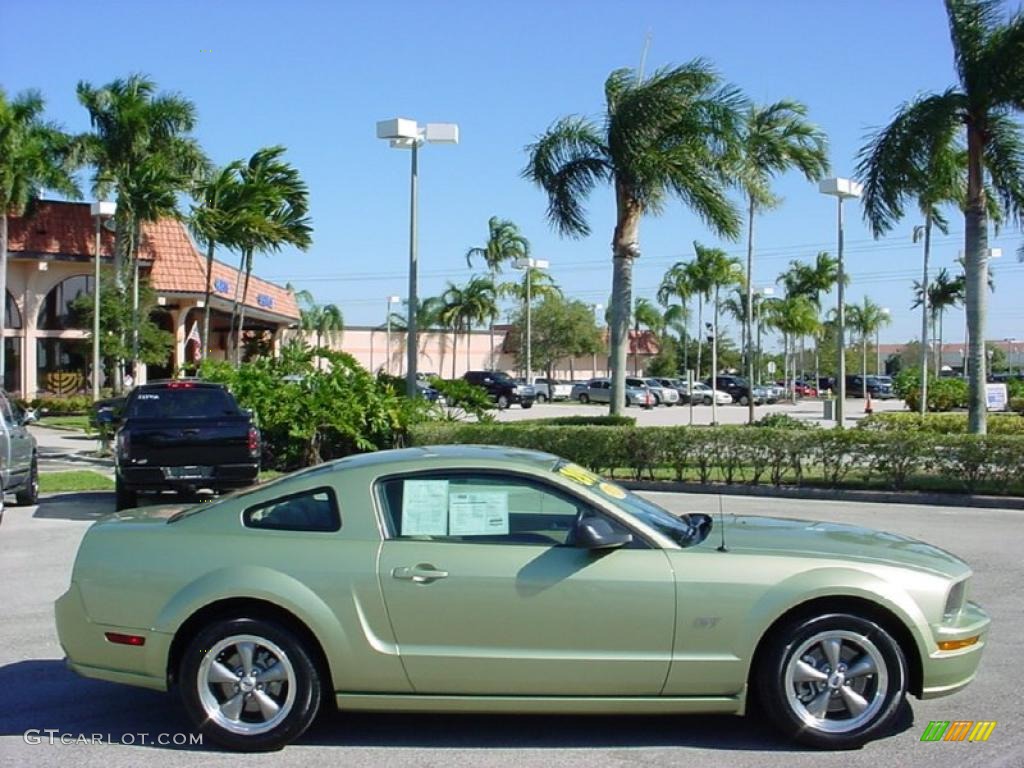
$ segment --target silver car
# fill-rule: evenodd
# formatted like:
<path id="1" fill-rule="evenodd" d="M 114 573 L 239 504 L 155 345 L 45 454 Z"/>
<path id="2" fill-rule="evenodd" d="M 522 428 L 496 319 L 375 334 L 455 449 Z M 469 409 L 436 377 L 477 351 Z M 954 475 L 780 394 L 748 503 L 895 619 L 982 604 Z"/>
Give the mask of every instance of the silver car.
<path id="1" fill-rule="evenodd" d="M 611 381 L 606 378 L 597 378 L 589 380 L 585 385 L 575 385 L 573 397 L 581 403 L 609 403 L 611 398 Z M 631 386 L 627 383 L 625 394 L 626 407 L 636 405 L 649 408 L 654 406 L 654 395 L 646 388 Z"/>
<path id="2" fill-rule="evenodd" d="M 659 405 L 674 406 L 680 402 L 680 396 L 677 390 L 673 387 L 664 385 L 661 380 L 653 378 L 643 380 L 655 396 L 656 400 L 655 405 Z"/>
<path id="3" fill-rule="evenodd" d="M 3 501 L 5 494 L 14 492 L 18 505 L 28 505 L 35 504 L 38 498 L 38 464 L 36 438 L 28 432 L 26 425 L 35 419 L 35 412 L 23 410 L 19 405 L 10 401 L 5 393 L 0 392 L 0 464 L 0 518 L 3 513 Z"/>

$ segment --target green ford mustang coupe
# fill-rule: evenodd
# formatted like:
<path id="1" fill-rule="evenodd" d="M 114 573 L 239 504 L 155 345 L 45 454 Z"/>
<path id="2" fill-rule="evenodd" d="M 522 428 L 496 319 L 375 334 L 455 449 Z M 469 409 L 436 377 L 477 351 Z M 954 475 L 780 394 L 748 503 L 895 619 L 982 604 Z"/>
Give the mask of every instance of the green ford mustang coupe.
<path id="1" fill-rule="evenodd" d="M 325 464 L 211 502 L 184 508 L 154 507 L 117 513 L 91 526 L 81 543 L 69 589 L 55 604 L 59 638 L 72 668 L 84 676 L 178 692 L 195 725 L 214 742 L 251 752 L 279 748 L 300 736 L 327 701 L 347 710 L 551 713 L 744 713 L 752 703 L 790 737 L 823 748 L 849 748 L 887 733 L 907 691 L 922 699 L 953 693 L 973 680 L 990 620 L 968 597 L 971 570 L 954 555 L 906 537 L 840 525 L 756 517 L 726 517 L 724 537 L 706 514 L 676 515 L 553 455 L 501 447 L 443 446 L 365 454 Z"/>

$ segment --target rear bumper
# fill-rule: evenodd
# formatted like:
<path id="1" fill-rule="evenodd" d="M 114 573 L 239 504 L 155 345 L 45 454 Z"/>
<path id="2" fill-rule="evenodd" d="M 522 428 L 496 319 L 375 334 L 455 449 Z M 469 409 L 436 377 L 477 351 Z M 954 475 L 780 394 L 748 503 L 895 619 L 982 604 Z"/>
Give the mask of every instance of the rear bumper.
<path id="1" fill-rule="evenodd" d="M 55 602 L 55 618 L 59 642 L 67 658 L 67 664 L 75 672 L 86 677 L 161 690 L 167 690 L 166 666 L 171 639 L 170 635 L 145 629 L 118 627 L 94 623 L 87 617 L 77 584 L 72 583 L 67 592 Z M 145 636 L 144 646 L 133 646 L 111 643 L 106 638 L 106 632 Z"/>
<path id="2" fill-rule="evenodd" d="M 221 490 L 245 487 L 253 484 L 257 481 L 259 472 L 259 462 L 214 466 L 209 477 L 195 478 L 184 477 L 180 478 L 170 478 L 161 466 L 136 467 L 119 465 L 116 473 L 124 486 L 132 490 L 193 490 L 201 488 L 210 488 L 216 490 Z"/>
<path id="3" fill-rule="evenodd" d="M 965 606 L 957 623 L 953 626 L 940 628 L 936 633 L 936 641 L 961 640 L 978 636 L 977 642 L 963 649 L 952 651 L 933 650 L 922 662 L 922 699 L 930 699 L 953 694 L 968 685 L 975 677 L 986 641 L 991 618 L 977 604 L 968 602 Z"/>

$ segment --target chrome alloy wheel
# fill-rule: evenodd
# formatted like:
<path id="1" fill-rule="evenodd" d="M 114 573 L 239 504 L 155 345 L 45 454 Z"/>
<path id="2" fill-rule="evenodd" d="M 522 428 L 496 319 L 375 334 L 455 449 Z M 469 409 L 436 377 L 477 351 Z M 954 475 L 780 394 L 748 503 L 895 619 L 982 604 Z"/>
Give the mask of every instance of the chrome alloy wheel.
<path id="1" fill-rule="evenodd" d="M 815 635 L 804 642 L 790 657 L 785 669 L 784 680 L 788 702 L 794 714 L 810 728 L 827 733 L 844 733 L 854 730 L 873 719 L 883 705 L 888 687 L 888 672 L 884 658 L 875 644 L 862 634 L 840 630 L 828 630 Z"/>
<path id="2" fill-rule="evenodd" d="M 292 664 L 280 647 L 267 639 L 254 635 L 234 635 L 221 640 L 206 652 L 198 670 L 197 688 L 201 704 L 207 718 L 226 730 L 239 735 L 255 735 L 270 731 L 285 719 L 293 707 L 296 693 L 296 675 Z"/>

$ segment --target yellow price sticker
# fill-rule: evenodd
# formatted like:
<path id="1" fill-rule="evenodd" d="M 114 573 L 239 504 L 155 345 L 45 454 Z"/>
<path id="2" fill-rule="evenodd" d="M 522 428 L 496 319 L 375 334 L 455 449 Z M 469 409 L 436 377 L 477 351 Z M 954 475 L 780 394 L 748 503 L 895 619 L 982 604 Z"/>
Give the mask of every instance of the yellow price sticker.
<path id="1" fill-rule="evenodd" d="M 626 495 L 622 488 L 609 482 L 601 482 L 598 487 L 605 494 L 619 500 L 625 499 Z"/>
<path id="2" fill-rule="evenodd" d="M 559 468 L 559 474 L 573 481 L 588 487 L 593 486 L 599 482 L 600 478 L 582 467 L 574 464 L 567 464 Z"/>

